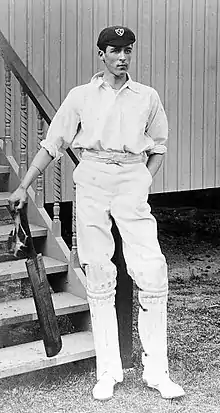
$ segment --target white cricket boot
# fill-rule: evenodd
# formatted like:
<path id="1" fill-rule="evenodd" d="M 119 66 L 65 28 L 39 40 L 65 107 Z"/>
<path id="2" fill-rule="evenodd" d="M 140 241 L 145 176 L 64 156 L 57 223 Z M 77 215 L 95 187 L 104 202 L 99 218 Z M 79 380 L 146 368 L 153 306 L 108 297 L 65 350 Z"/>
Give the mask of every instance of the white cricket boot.
<path id="1" fill-rule="evenodd" d="M 109 375 L 110 374 L 105 373 L 99 380 L 96 384 L 93 389 L 93 395 L 94 399 L 102 401 L 108 400 L 112 398 L 113 397 L 114 387 L 117 382 L 114 378 Z"/>
<path id="2" fill-rule="evenodd" d="M 163 374 L 162 373 L 158 379 L 153 381 L 155 382 L 151 382 L 150 379 L 145 371 L 144 370 L 143 376 L 143 380 L 147 385 L 150 388 L 157 389 L 160 393 L 162 398 L 169 399 L 177 398 L 181 397 L 185 395 L 185 393 L 182 387 L 171 380 L 168 373 Z"/>

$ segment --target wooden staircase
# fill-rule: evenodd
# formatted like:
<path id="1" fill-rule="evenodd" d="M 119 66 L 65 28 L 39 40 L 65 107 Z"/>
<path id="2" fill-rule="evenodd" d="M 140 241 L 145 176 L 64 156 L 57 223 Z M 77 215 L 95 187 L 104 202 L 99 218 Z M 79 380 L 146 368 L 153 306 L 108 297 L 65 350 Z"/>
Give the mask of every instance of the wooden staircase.
<path id="1" fill-rule="evenodd" d="M 1 122 L 4 118 L 4 131 L 0 137 L 0 378 L 27 372 L 95 356 L 88 304 L 86 297 L 86 282 L 85 275 L 79 265 L 77 251 L 76 226 L 76 189 L 74 185 L 71 192 L 72 210 L 72 246 L 70 250 L 61 236 L 60 207 L 63 201 L 62 192 L 62 179 L 64 170 L 60 161 L 55 163 L 49 176 L 49 186 L 53 194 L 53 218 L 51 219 L 43 206 L 48 194 L 48 188 L 44 188 L 44 175 L 40 174 L 34 184 L 35 191 L 29 186 L 28 193 L 28 217 L 36 251 L 42 254 L 50 286 L 63 344 L 62 349 L 58 355 L 47 359 L 41 338 L 36 312 L 26 271 L 25 259 L 18 260 L 9 254 L 6 247 L 8 237 L 13 224 L 7 207 L 9 196 L 18 186 L 45 135 L 45 126 L 50 124 L 56 112 L 55 108 L 33 76 L 0 30 L 0 60 L 4 74 L 4 105 L 0 108 Z M 112 259 L 117 268 L 116 308 L 118 316 L 120 346 L 123 368 L 132 367 L 132 281 L 127 272 L 122 250 L 122 242 L 118 229 L 113 221 L 112 232 L 115 242 L 115 252 Z M 69 179 L 70 169 L 75 167 L 79 161 L 77 153 L 69 147 L 65 151 L 71 162 L 65 169 Z M 16 135 L 12 135 L 16 125 Z M 17 331 L 16 339 L 13 331 Z M 20 108 L 16 103 L 20 102 Z"/>
<path id="2" fill-rule="evenodd" d="M 27 372 L 91 357 L 95 355 L 93 339 L 89 322 L 89 310 L 85 292 L 85 282 L 84 275 L 80 268 L 75 268 L 71 261 L 71 253 L 61 237 L 54 237 L 52 229 L 52 223 L 44 208 L 38 208 L 34 201 L 34 192 L 32 188 L 29 189 L 28 213 L 31 231 L 37 252 L 41 252 L 50 284 L 55 311 L 59 322 L 59 317 L 64 317 L 65 330 L 62 334 L 62 349 L 58 355 L 51 358 L 47 358 L 41 338 L 38 331 L 34 341 L 27 341 L 28 330 L 36 329 L 37 317 L 34 302 L 28 287 L 28 277 L 25 264 L 25 259 L 16 259 L 7 252 L 7 239 L 13 225 L 7 206 L 10 192 L 16 188 L 19 182 L 18 173 L 18 166 L 12 156 L 7 156 L 0 150 L 0 257 L 0 378 Z M 17 334 L 16 339 L 22 341 L 15 344 L 10 339 L 10 332 L 19 325 L 21 328 L 22 334 Z M 63 321 L 61 320 L 61 331 Z M 25 330 L 26 325 L 30 326 Z"/>

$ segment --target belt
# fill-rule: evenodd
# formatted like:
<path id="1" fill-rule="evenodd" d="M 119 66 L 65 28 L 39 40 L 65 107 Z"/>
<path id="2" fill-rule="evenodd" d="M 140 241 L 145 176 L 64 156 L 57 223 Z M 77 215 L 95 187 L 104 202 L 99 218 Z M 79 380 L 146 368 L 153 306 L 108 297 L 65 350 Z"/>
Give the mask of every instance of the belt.
<path id="1" fill-rule="evenodd" d="M 143 152 L 140 154 L 125 153 L 121 152 L 111 151 L 101 151 L 87 150 L 83 150 L 81 153 L 81 159 L 83 160 L 87 160 L 106 163 L 107 164 L 115 164 L 120 166 L 120 164 L 127 164 L 142 163 L 146 163 L 148 157 L 147 156 L 145 152 Z"/>

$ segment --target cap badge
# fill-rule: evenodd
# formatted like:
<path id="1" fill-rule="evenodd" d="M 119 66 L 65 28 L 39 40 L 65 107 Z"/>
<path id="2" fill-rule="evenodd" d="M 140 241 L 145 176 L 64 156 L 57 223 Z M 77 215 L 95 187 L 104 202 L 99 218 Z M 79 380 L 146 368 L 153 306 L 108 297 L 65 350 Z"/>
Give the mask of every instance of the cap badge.
<path id="1" fill-rule="evenodd" d="M 124 29 L 122 28 L 117 28 L 119 29 L 115 29 L 115 33 L 119 36 L 123 36 L 124 34 Z"/>

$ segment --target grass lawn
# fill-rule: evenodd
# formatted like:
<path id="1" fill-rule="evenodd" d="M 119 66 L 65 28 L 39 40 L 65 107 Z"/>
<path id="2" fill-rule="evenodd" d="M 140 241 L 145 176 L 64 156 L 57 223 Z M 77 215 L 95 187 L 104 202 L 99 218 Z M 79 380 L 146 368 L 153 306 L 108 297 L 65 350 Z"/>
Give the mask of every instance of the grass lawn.
<path id="1" fill-rule="evenodd" d="M 137 332 L 137 315 L 138 309 L 137 292 L 134 288 L 134 320 L 133 335 L 134 345 L 133 356 L 134 368 L 125 371 L 124 383 L 117 385 L 114 398 L 107 402 L 100 402 L 92 400 L 91 391 L 96 381 L 95 376 L 95 360 L 92 359 L 0 380 L 0 413 L 91 413 L 95 412 L 124 413 L 220 413 L 220 336 L 219 331 L 220 297 L 220 247 L 218 241 L 220 216 L 210 212 L 208 217 L 212 216 L 212 231 L 206 232 L 208 218 L 204 219 L 204 214 L 194 214 L 190 226 L 186 228 L 189 215 L 183 213 L 178 216 L 173 212 L 163 213 L 163 221 L 160 215 L 160 211 L 156 211 L 160 230 L 159 235 L 162 249 L 166 255 L 169 266 L 169 279 L 170 289 L 168 309 L 168 328 L 170 372 L 172 378 L 183 386 L 186 392 L 186 396 L 179 400 L 162 400 L 158 392 L 149 389 L 142 383 L 141 347 Z M 197 226 L 193 225 L 197 220 Z"/>

